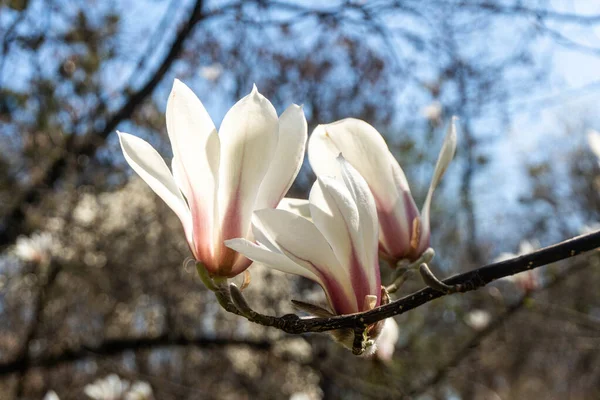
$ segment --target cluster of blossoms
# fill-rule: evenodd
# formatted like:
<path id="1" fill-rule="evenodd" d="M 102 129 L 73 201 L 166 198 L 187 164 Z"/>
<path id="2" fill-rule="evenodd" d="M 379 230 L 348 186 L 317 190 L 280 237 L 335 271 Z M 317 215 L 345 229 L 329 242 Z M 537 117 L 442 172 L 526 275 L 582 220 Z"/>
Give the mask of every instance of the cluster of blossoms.
<path id="1" fill-rule="evenodd" d="M 128 380 L 123 380 L 114 373 L 85 386 L 84 392 L 88 399 L 95 400 L 154 400 L 153 392 L 151 387 L 147 382 L 141 381 L 137 381 L 131 384 Z M 50 391 L 45 395 L 44 400 L 60 400 L 59 396 L 54 391 Z"/>
<path id="2" fill-rule="evenodd" d="M 365 121 L 350 118 L 316 127 L 307 146 L 309 162 L 317 177 L 308 200 L 284 198 L 302 165 L 307 139 L 307 124 L 302 107 L 292 104 L 278 118 L 275 107 L 255 88 L 228 111 L 218 131 L 201 102 L 185 84 L 176 80 L 168 101 L 166 114 L 167 128 L 173 151 L 171 169 L 147 141 L 119 131 L 120 142 L 127 162 L 180 218 L 190 250 L 197 262 L 216 280 L 224 280 L 244 272 L 254 261 L 284 272 L 305 277 L 316 282 L 324 289 L 330 310 L 313 308 L 323 315 L 351 314 L 370 310 L 388 301 L 380 283 L 379 256 L 393 264 L 403 260 L 417 261 L 430 246 L 429 211 L 433 193 L 455 153 L 456 133 L 454 122 L 450 125 L 435 168 L 430 188 L 421 211 L 415 205 L 406 177 L 379 132 Z M 368 336 L 375 339 L 385 327 L 382 322 L 369 328 Z"/>

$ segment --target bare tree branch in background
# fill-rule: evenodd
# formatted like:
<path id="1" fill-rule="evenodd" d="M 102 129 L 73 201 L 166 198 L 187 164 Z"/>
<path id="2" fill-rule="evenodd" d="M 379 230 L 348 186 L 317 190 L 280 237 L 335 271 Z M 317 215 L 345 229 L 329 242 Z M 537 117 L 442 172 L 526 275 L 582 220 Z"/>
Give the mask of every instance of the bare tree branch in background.
<path id="1" fill-rule="evenodd" d="M 80 138 L 74 133 L 69 134 L 69 146 L 46 162 L 46 165 L 39 174 L 31 179 L 31 184 L 15 197 L 0 225 L 0 247 L 4 247 L 14 241 L 18 235 L 24 232 L 22 225 L 25 221 L 25 212 L 28 205 L 34 204 L 40 199 L 41 191 L 52 187 L 56 181 L 61 178 L 70 158 L 82 155 L 91 156 L 101 147 L 108 136 L 114 132 L 118 124 L 130 117 L 140 103 L 151 94 L 175 61 L 183 49 L 185 41 L 192 33 L 194 28 L 203 18 L 202 9 L 204 0 L 197 0 L 188 18 L 180 29 L 169 50 L 154 73 L 142 87 L 131 95 L 120 109 L 105 120 L 103 129 L 99 132 L 89 132 Z M 101 109 L 90 114 L 96 116 L 91 119 L 101 118 L 103 106 Z"/>

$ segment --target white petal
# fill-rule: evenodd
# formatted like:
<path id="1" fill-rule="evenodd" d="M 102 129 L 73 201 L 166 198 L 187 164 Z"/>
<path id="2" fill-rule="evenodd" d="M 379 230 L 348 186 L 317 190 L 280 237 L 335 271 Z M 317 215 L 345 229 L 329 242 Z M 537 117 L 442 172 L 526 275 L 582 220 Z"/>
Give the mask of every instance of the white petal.
<path id="1" fill-rule="evenodd" d="M 280 271 L 305 277 L 319 283 L 322 287 L 323 284 L 319 277 L 306 268 L 297 264 L 281 253 L 273 251 L 265 246 L 261 243 L 255 244 L 246 239 L 238 238 L 224 241 L 226 246 L 242 254 L 253 261 L 261 263 L 269 267 Z"/>
<path id="2" fill-rule="evenodd" d="M 378 254 L 378 219 L 375 201 L 366 182 L 360 174 L 340 155 L 338 161 L 341 167 L 342 177 L 353 199 L 359 214 L 359 218 L 358 235 L 353 238 L 355 247 L 360 251 L 362 259 L 362 266 L 365 270 L 365 274 L 369 280 L 369 284 L 371 293 L 379 293 L 381 285 L 379 275 Z"/>
<path id="3" fill-rule="evenodd" d="M 264 209 L 255 212 L 254 214 L 266 236 L 272 238 L 280 251 L 297 264 L 301 265 L 320 277 L 336 311 L 342 313 L 358 312 L 357 301 L 347 272 L 340 264 L 326 239 L 313 223 L 304 218 L 282 210 Z"/>
<path id="4" fill-rule="evenodd" d="M 356 169 L 369 185 L 375 197 L 379 198 L 382 203 L 391 207 L 397 202 L 398 192 L 390 189 L 400 184 L 399 189 L 410 192 L 406 179 L 400 182 L 395 181 L 390 163 L 390 152 L 383 138 L 376 129 L 366 122 L 358 119 L 348 118 L 330 124 L 318 126 L 312 133 L 308 146 L 308 155 L 310 164 L 317 176 L 340 176 L 339 166 L 335 160 L 341 151 L 346 160 Z"/>
<path id="5" fill-rule="evenodd" d="M 367 264 L 363 261 L 373 255 L 374 249 L 370 250 L 368 257 L 364 251 L 365 247 L 360 233 L 360 215 L 353 198 L 344 184 L 334 179 L 325 177 L 319 177 L 313 187 L 309 197 L 312 218 L 315 224 L 328 241 L 341 265 L 341 271 L 335 272 L 339 276 L 343 276 L 351 282 L 352 290 L 360 307 L 362 307 L 365 296 L 379 293 L 379 284 L 374 291 L 375 282 L 374 258 Z"/>
<path id="6" fill-rule="evenodd" d="M 349 194 L 342 183 L 331 178 L 321 177 L 316 181 L 311 190 L 309 198 L 309 205 L 313 222 L 332 248 L 338 261 L 341 265 L 342 271 L 338 272 L 339 275 L 349 275 L 348 270 L 352 262 L 353 251 L 352 240 L 352 236 L 357 234 L 359 219 L 358 211 Z"/>
<path id="7" fill-rule="evenodd" d="M 278 119 L 274 108 L 270 102 L 254 88 L 251 93 L 239 101 L 229 110 L 224 119 L 219 132 L 221 143 L 221 160 L 219 174 L 219 191 L 218 195 L 220 220 L 222 230 L 221 234 L 222 240 L 240 237 L 246 237 L 249 231 L 250 221 L 258 190 L 275 152 L 278 139 Z"/>
<path id="8" fill-rule="evenodd" d="M 255 209 L 268 208 L 275 208 L 279 202 L 288 191 L 297 175 L 303 162 L 307 137 L 307 124 L 302 107 L 293 104 L 286 109 L 279 119 L 279 131 L 277 148 L 268 170 L 261 184 L 255 205 Z"/>
<path id="9" fill-rule="evenodd" d="M 433 192 L 438 185 L 446 170 L 453 158 L 456 150 L 457 142 L 456 125 L 457 117 L 453 117 L 448 129 L 441 151 L 440 151 L 427 196 L 424 203 L 421 214 L 421 236 L 419 246 L 419 252 L 425 251 L 429 242 L 430 232 L 430 209 Z"/>
<path id="10" fill-rule="evenodd" d="M 187 199 L 193 217 L 195 247 L 200 253 L 195 256 L 202 256 L 203 260 L 211 256 L 216 231 L 215 224 L 217 210 L 216 205 L 216 192 L 218 185 L 218 175 L 220 152 L 219 138 L 213 123 L 201 102 L 189 88 L 179 80 L 175 80 L 167 105 L 166 118 L 168 132 L 177 166 L 174 168 Z"/>
<path id="11" fill-rule="evenodd" d="M 279 209 L 291 212 L 297 215 L 301 216 L 310 220 L 311 218 L 309 203 L 309 201 L 305 199 L 300 199 L 284 197 L 279 203 L 276 209 Z"/>
<path id="12" fill-rule="evenodd" d="M 182 222 L 187 239 L 191 244 L 192 234 L 192 218 L 188 207 L 170 171 L 163 159 L 150 144 L 142 139 L 135 136 L 117 131 L 123 153 L 127 162 L 132 168 L 150 187 L 176 214 Z"/>

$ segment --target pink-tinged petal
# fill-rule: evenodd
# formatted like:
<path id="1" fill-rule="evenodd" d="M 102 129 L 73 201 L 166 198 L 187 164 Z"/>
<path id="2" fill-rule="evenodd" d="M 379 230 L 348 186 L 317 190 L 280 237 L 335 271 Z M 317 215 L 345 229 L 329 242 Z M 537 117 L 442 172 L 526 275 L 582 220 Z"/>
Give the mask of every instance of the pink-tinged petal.
<path id="1" fill-rule="evenodd" d="M 366 295 L 374 294 L 370 285 L 375 279 L 369 274 L 374 274 L 372 261 L 366 267 L 362 260 L 366 258 L 360 230 L 360 219 L 359 212 L 353 198 L 343 183 L 332 178 L 324 177 L 318 177 L 317 181 L 313 186 L 309 198 L 312 218 L 316 226 L 331 246 L 340 264 L 341 270 L 336 272 L 336 276 L 344 276 L 350 280 L 355 298 L 361 312 L 363 300 Z"/>
<path id="2" fill-rule="evenodd" d="M 150 187 L 176 214 L 180 219 L 184 229 L 188 243 L 192 244 L 192 219 L 190 211 L 172 174 L 163 159 L 149 143 L 135 136 L 117 131 L 123 153 L 127 162 L 132 168 Z"/>
<path id="3" fill-rule="evenodd" d="M 294 104 L 290 105 L 279 118 L 279 127 L 278 142 L 274 157 L 264 178 L 260 186 L 254 209 L 271 208 L 275 208 L 290 188 L 299 171 L 303 161 L 307 137 L 307 124 L 302 107 Z"/>
<path id="4" fill-rule="evenodd" d="M 340 154 L 338 160 L 345 185 L 353 199 L 359 214 L 358 236 L 353 237 L 353 241 L 358 251 L 361 258 L 361 265 L 364 270 L 364 275 L 368 278 L 369 286 L 369 292 L 376 295 L 377 301 L 377 305 L 379 305 L 379 300 L 381 283 L 379 270 L 378 253 L 377 251 L 379 238 L 377 213 L 375 201 L 369 188 L 366 182 L 363 178 Z"/>
<path id="5" fill-rule="evenodd" d="M 220 162 L 218 198 L 221 227 L 220 244 L 224 240 L 240 237 L 247 237 L 250 226 L 250 220 L 260 185 L 267 172 L 270 163 L 274 155 L 278 140 L 278 119 L 274 108 L 270 102 L 254 87 L 251 93 L 239 101 L 229 110 L 224 119 L 219 132 L 221 143 L 221 158 Z M 220 268 L 224 271 L 236 262 L 237 254 L 221 244 L 218 257 Z"/>
<path id="6" fill-rule="evenodd" d="M 276 209 L 279 209 L 291 212 L 297 215 L 301 216 L 310 220 L 311 218 L 309 203 L 309 201 L 305 199 L 300 199 L 284 197 L 279 203 Z"/>
<path id="7" fill-rule="evenodd" d="M 286 273 L 302 276 L 318 283 L 322 286 L 324 285 L 320 278 L 308 269 L 295 263 L 283 254 L 279 252 L 270 249 L 261 243 L 255 244 L 246 239 L 237 238 L 224 241 L 226 246 L 242 254 L 253 261 L 261 263 L 269 267 L 280 271 Z"/>
<path id="8" fill-rule="evenodd" d="M 255 212 L 256 221 L 265 236 L 269 237 L 279 250 L 291 260 L 309 270 L 319 277 L 330 301 L 332 307 L 337 313 L 342 314 L 354 313 L 359 311 L 357 300 L 351 283 L 347 274 L 339 263 L 326 239 L 313 223 L 304 218 L 282 210 L 264 209 Z"/>
<path id="9" fill-rule="evenodd" d="M 352 118 L 348 118 L 330 124 L 318 126 L 311 135 L 308 146 L 308 156 L 310 164 L 317 176 L 340 176 L 338 164 L 335 159 L 341 151 L 346 160 L 356 169 L 369 185 L 370 189 L 380 200 L 384 204 L 390 207 L 397 203 L 398 193 L 389 189 L 399 184 L 399 189 L 410 192 L 406 178 L 401 182 L 397 182 L 390 167 L 391 159 L 389 149 L 382 136 L 373 126 L 362 120 Z"/>
<path id="10" fill-rule="evenodd" d="M 420 254 L 430 246 L 430 209 L 433 192 L 438 185 L 446 170 L 453 158 L 456 150 L 457 142 L 456 124 L 457 118 L 453 117 L 449 127 L 436 164 L 427 196 L 424 203 L 421 215 L 421 235 L 418 248 Z"/>
<path id="11" fill-rule="evenodd" d="M 335 161 L 335 157 L 341 152 L 346 160 L 353 166 L 366 181 L 376 201 L 380 224 L 380 240 L 382 251 L 392 258 L 406 255 L 409 251 L 410 237 L 414 216 L 418 216 L 418 210 L 412 198 L 407 180 L 401 168 L 390 152 L 383 138 L 376 129 L 364 121 L 356 119 L 349 118 L 331 124 L 318 126 L 313 132 L 309 140 L 308 149 L 308 155 L 311 166 L 318 176 L 339 176 L 339 167 Z"/>
<path id="12" fill-rule="evenodd" d="M 419 212 L 410 192 L 403 189 L 407 186 L 406 178 L 402 170 L 391 153 L 389 155 L 391 169 L 395 188 L 398 195 L 395 204 L 389 204 L 379 198 L 377 193 L 373 192 L 377 206 L 380 229 L 379 233 L 381 249 L 384 254 L 390 259 L 399 259 L 411 256 L 411 237 L 415 218 L 419 218 Z"/>
<path id="13" fill-rule="evenodd" d="M 186 197 L 192 214 L 194 237 L 194 244 L 193 248 L 194 256 L 205 264 L 209 271 L 215 269 L 213 249 L 216 238 L 216 193 L 218 186 L 218 176 L 220 152 L 219 138 L 213 123 L 201 102 L 189 88 L 179 80 L 175 80 L 167 105 L 166 118 L 168 132 L 172 147 L 175 160 L 177 164 L 174 168 L 178 176 L 178 180 L 182 190 Z"/>

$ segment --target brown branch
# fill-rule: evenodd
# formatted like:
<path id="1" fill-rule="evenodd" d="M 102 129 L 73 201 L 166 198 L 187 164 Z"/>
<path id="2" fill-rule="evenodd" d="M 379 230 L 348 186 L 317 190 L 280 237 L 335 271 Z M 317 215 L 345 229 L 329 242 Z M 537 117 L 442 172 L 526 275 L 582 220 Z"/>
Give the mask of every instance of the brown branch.
<path id="1" fill-rule="evenodd" d="M 70 349 L 55 355 L 51 355 L 27 360 L 19 359 L 7 362 L 0 362 L 0 377 L 17 372 L 23 374 L 33 367 L 51 368 L 90 357 L 99 356 L 107 356 L 119 354 L 125 351 L 131 351 L 169 347 L 186 347 L 191 346 L 205 348 L 238 345 L 248 346 L 258 350 L 269 350 L 272 346 L 272 342 L 267 340 L 258 341 L 221 338 L 188 338 L 183 336 L 172 337 L 167 334 L 154 338 L 123 338 L 106 340 L 96 347 L 82 347 L 74 349 Z"/>
<path id="2" fill-rule="evenodd" d="M 361 330 L 384 319 L 407 312 L 433 300 L 449 294 L 427 287 L 412 294 L 367 312 L 324 318 L 314 318 L 302 319 L 294 314 L 290 314 L 279 317 L 267 316 L 256 313 L 258 318 L 245 318 L 262 325 L 275 327 L 288 333 L 299 334 L 309 332 L 322 332 L 343 329 Z M 493 281 L 521 272 L 530 270 L 578 255 L 584 252 L 590 251 L 600 247 L 600 231 L 591 234 L 579 236 L 519 257 L 485 266 L 471 271 L 453 276 L 443 281 L 447 286 L 455 286 L 460 285 L 460 292 L 466 292 L 478 289 Z"/>
<path id="3" fill-rule="evenodd" d="M 130 96 L 122 107 L 106 120 L 101 131 L 97 132 L 93 130 L 80 138 L 74 133 L 69 134 L 71 145 L 64 151 L 60 151 L 54 154 L 42 172 L 33 177 L 31 183 L 19 194 L 15 196 L 11 205 L 0 223 L 0 247 L 6 246 L 14 241 L 18 235 L 22 233 L 26 219 L 25 214 L 27 206 L 36 204 L 42 198 L 40 189 L 52 187 L 63 175 L 71 156 L 77 156 L 82 155 L 90 157 L 102 146 L 110 134 L 114 132 L 118 124 L 130 117 L 136 109 L 154 90 L 161 81 L 181 52 L 185 41 L 191 34 L 196 24 L 204 19 L 202 11 L 204 0 L 197 0 L 188 18 L 179 31 L 169 50 L 156 70 L 144 85 Z M 104 105 L 100 104 L 94 113 L 94 120 L 103 114 Z"/>

